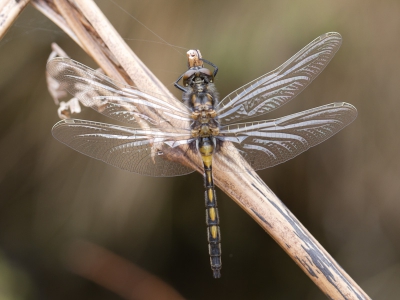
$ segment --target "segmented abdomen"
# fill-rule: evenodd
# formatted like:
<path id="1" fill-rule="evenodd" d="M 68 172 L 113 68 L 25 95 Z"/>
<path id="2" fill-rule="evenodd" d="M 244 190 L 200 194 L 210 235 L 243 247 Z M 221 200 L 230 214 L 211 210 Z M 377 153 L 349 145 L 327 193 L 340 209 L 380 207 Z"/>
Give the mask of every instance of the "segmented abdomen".
<path id="1" fill-rule="evenodd" d="M 214 148 L 214 145 L 210 136 L 205 138 L 200 138 L 199 145 L 199 150 L 202 157 L 204 168 L 205 201 L 206 211 L 206 216 L 207 234 L 209 246 L 210 263 L 214 278 L 221 278 L 220 270 L 222 266 L 221 257 L 221 244 L 220 246 L 221 237 L 219 223 L 219 217 L 216 199 L 216 193 L 214 187 L 212 171 L 212 156 Z"/>

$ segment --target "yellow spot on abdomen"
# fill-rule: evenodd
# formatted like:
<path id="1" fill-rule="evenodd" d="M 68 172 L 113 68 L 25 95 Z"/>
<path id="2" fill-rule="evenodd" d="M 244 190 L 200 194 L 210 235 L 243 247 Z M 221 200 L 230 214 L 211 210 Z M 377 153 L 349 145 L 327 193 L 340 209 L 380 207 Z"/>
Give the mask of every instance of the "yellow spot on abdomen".
<path id="1" fill-rule="evenodd" d="M 207 181 L 208 184 L 211 184 L 212 178 L 211 171 L 207 170 L 209 171 L 206 171 Z"/>
<path id="2" fill-rule="evenodd" d="M 213 202 L 214 199 L 213 198 L 214 194 L 212 189 L 210 189 L 212 188 L 208 189 L 208 198 L 210 202 Z"/>
<path id="3" fill-rule="evenodd" d="M 204 156 L 210 156 L 213 152 L 214 147 L 211 145 L 205 145 L 201 147 L 199 148 L 201 149 L 199 149 L 203 157 Z"/>
<path id="4" fill-rule="evenodd" d="M 210 168 L 212 164 L 212 156 L 210 155 L 208 156 L 202 156 L 202 158 L 204 165 L 208 168 Z"/>
<path id="5" fill-rule="evenodd" d="M 211 234 L 214 239 L 217 237 L 218 229 L 218 227 L 216 226 L 211 226 L 210 229 Z"/>
<path id="6" fill-rule="evenodd" d="M 215 221 L 216 217 L 216 212 L 215 208 L 209 208 L 209 216 L 212 221 Z"/>

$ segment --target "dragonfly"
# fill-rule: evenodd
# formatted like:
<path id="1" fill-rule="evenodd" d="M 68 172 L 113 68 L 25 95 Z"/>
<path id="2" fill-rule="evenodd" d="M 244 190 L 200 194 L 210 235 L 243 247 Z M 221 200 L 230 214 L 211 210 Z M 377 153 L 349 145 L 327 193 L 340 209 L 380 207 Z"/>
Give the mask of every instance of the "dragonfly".
<path id="1" fill-rule="evenodd" d="M 222 268 L 220 221 L 212 169 L 227 172 L 243 172 L 245 164 L 258 171 L 284 162 L 331 137 L 353 121 L 357 115 L 357 110 L 353 105 L 343 102 L 336 102 L 275 119 L 264 120 L 259 117 L 280 107 L 296 97 L 326 66 L 340 47 L 342 39 L 339 33 L 329 32 L 315 39 L 278 68 L 242 86 L 220 100 L 214 82 L 218 69 L 216 65 L 203 58 L 199 50 L 188 50 L 188 69 L 175 81 L 175 86 L 183 92 L 182 102 L 172 105 L 167 96 L 112 80 L 105 75 L 69 58 L 56 57 L 48 62 L 46 71 L 66 90 L 85 105 L 110 118 L 131 125 L 122 126 L 77 119 L 60 120 L 51 130 L 55 138 L 75 150 L 119 168 L 147 176 L 177 176 L 192 173 L 196 168 L 202 170 L 204 179 L 207 235 L 211 267 L 214 278 L 220 278 Z M 218 157 L 225 159 L 229 164 L 216 164 Z M 191 164 L 182 164 L 182 161 L 195 162 Z M 211 66 L 213 70 L 206 68 L 205 64 Z"/>

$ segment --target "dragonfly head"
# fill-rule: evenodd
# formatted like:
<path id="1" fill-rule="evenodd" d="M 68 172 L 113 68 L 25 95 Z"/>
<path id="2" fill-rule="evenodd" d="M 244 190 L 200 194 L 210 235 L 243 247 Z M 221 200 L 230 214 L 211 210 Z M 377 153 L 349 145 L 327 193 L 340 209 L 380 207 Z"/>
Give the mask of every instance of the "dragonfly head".
<path id="1" fill-rule="evenodd" d="M 213 82 L 214 78 L 212 73 L 211 72 L 211 71 L 206 68 L 192 68 L 194 69 L 190 69 L 184 74 L 182 79 L 183 81 L 184 86 L 189 86 L 193 87 L 197 84 L 197 90 L 195 91 L 200 91 L 200 92 L 204 89 L 204 85 Z"/>

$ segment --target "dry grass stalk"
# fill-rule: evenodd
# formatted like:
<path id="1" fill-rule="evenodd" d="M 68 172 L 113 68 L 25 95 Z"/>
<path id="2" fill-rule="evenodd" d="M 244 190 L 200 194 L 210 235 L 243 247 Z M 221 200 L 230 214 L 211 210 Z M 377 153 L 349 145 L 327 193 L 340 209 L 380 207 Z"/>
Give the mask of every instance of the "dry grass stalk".
<path id="1" fill-rule="evenodd" d="M 0 0 L 0 38 L 2 38 L 13 23 L 18 16 L 29 2 L 29 0 L 22 0 L 18 1 L 12 0 L 14 1 L 8 0 Z"/>

